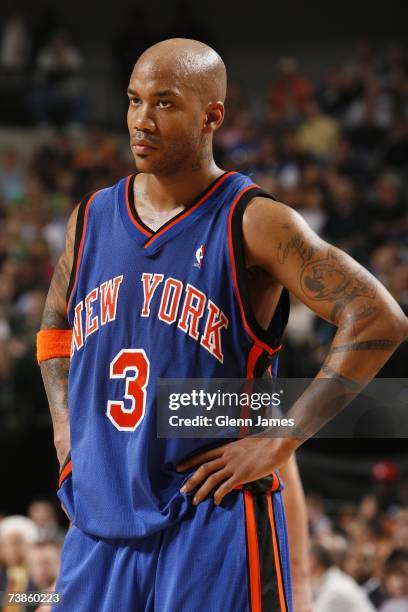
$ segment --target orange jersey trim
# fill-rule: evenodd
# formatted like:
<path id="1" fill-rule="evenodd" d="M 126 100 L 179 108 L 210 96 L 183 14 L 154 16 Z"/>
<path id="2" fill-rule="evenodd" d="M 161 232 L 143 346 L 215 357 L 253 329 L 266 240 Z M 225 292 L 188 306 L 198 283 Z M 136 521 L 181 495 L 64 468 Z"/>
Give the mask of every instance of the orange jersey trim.
<path id="1" fill-rule="evenodd" d="M 287 612 L 286 602 L 280 562 L 280 557 L 277 538 L 275 526 L 273 505 L 271 497 L 271 493 L 267 493 L 267 497 L 268 511 L 271 529 L 272 537 L 272 544 L 273 548 L 276 572 L 277 579 L 279 600 L 281 609 L 281 612 Z"/>
<path id="2" fill-rule="evenodd" d="M 61 487 L 62 484 L 65 480 L 72 472 L 72 460 L 70 460 L 63 469 L 60 474 L 58 486 Z"/>
<path id="3" fill-rule="evenodd" d="M 250 350 L 248 357 L 247 364 L 246 379 L 250 379 L 254 378 L 254 372 L 256 364 L 259 358 L 262 355 L 264 348 L 258 344 L 254 344 Z"/>
<path id="4" fill-rule="evenodd" d="M 272 472 L 271 474 L 272 478 L 272 484 L 269 490 L 269 492 L 274 492 L 278 490 L 280 486 L 280 482 L 278 477 L 276 473 Z M 234 490 L 244 490 L 245 485 L 238 485 L 234 487 Z"/>
<path id="5" fill-rule="evenodd" d="M 247 548 L 248 553 L 249 573 L 251 612 L 262 612 L 261 585 L 259 552 L 257 531 L 256 527 L 254 511 L 254 502 L 250 492 L 244 490 L 244 497 L 246 524 Z"/>

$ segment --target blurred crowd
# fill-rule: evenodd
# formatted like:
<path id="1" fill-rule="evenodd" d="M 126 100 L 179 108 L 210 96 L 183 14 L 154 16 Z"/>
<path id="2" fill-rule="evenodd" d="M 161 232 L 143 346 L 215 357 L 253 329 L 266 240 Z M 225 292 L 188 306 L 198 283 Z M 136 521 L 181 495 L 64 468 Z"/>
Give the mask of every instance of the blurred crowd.
<path id="1" fill-rule="evenodd" d="M 335 514 L 330 513 L 330 504 L 324 501 L 318 493 L 310 493 L 307 497 L 308 520 L 311 538 L 310 569 L 314 601 L 314 612 L 369 612 L 377 609 L 383 612 L 406 612 L 408 608 L 408 496 L 406 491 L 401 495 L 398 503 L 371 493 L 364 495 L 358 504 L 344 503 L 338 508 Z"/>
<path id="2" fill-rule="evenodd" d="M 357 504 L 347 502 L 333 508 L 331 500 L 325 500 L 317 493 L 310 493 L 307 497 L 307 510 L 311 541 L 310 558 L 310 573 L 314 603 L 313 612 L 320 612 L 405 612 L 408 608 L 408 490 L 396 488 L 393 496 L 369 493 L 364 495 Z M 17 516 L 0 517 L 0 592 L 54 590 L 59 568 L 62 542 L 65 534 L 58 523 L 56 510 L 52 502 L 46 499 L 36 499 L 30 503 L 26 516 Z M 8 612 L 8 607 L 4 606 L 1 612 Z"/>
<path id="3" fill-rule="evenodd" d="M 56 579 L 59 573 L 61 549 L 65 532 L 58 523 L 56 510 L 52 502 L 46 499 L 35 499 L 30 504 L 27 511 L 27 516 L 17 515 L 4 517 L 0 516 L 0 592 L 11 593 L 21 591 L 25 592 L 46 591 L 54 590 Z M 0 611 L 7 612 L 15 610 L 25 610 L 25 606 L 10 605 L 8 601 L 3 601 L 3 605 L 0 604 Z M 44 606 L 38 609 L 46 611 Z M 34 610 L 32 606 L 26 609 Z"/>

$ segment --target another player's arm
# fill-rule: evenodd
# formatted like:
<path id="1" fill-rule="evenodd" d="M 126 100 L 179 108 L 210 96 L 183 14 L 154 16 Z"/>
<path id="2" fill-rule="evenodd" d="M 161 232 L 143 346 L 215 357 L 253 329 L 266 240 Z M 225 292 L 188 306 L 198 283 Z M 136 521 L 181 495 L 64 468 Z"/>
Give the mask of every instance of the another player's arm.
<path id="1" fill-rule="evenodd" d="M 70 358 L 53 358 L 42 362 L 40 366 L 53 424 L 54 440 L 59 462 L 62 465 L 70 449 L 70 438 L 68 408 L 68 377 Z M 42 316 L 41 329 L 69 329 L 66 310 L 67 311 L 66 298 L 74 256 L 74 248 L 75 232 L 78 209 L 78 205 L 71 214 L 67 228 L 65 250 L 56 265 Z"/>
<path id="2" fill-rule="evenodd" d="M 285 484 L 283 492 L 283 497 L 288 533 L 292 582 L 293 607 L 296 612 L 312 612 L 312 597 L 309 570 L 309 539 L 306 506 L 303 488 L 300 478 L 295 455 L 292 455 L 288 462 L 280 468 L 280 474 Z"/>
<path id="3" fill-rule="evenodd" d="M 260 267 L 292 293 L 319 316 L 338 327 L 328 354 L 315 380 L 292 407 L 291 414 L 296 420 L 298 441 L 287 441 L 295 446 L 317 432 L 347 404 L 377 373 L 408 334 L 408 320 L 397 303 L 383 285 L 363 267 L 346 253 L 321 239 L 307 224 L 298 213 L 286 205 L 260 197 L 253 200 L 246 209 L 243 221 L 243 231 L 248 265 Z"/>

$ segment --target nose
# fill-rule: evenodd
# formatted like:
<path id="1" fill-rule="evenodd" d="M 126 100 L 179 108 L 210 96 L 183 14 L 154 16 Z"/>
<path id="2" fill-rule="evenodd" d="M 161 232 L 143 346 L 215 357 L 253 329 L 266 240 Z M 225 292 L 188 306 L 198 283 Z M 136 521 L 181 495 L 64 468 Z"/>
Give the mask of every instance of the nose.
<path id="1" fill-rule="evenodd" d="M 134 108 L 132 113 L 130 116 L 130 122 L 131 126 L 136 130 L 144 131 L 149 132 L 154 132 L 156 128 L 155 123 L 153 119 L 149 114 L 148 105 L 141 105 L 137 108 Z"/>

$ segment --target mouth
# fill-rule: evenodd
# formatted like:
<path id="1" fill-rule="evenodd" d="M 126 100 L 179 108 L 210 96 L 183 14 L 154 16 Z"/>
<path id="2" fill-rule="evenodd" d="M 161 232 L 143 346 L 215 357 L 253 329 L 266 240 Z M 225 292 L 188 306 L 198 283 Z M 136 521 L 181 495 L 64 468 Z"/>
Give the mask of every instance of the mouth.
<path id="1" fill-rule="evenodd" d="M 158 148 L 155 146 L 151 145 L 149 141 L 143 139 L 139 139 L 135 140 L 132 139 L 130 145 L 131 143 L 131 148 L 134 153 L 140 155 L 140 154 L 144 155 Z"/>
<path id="2" fill-rule="evenodd" d="M 148 145 L 144 145 L 138 144 L 136 145 L 131 145 L 132 150 L 135 154 L 139 155 L 143 154 L 144 155 L 156 149 L 155 148 Z"/>

